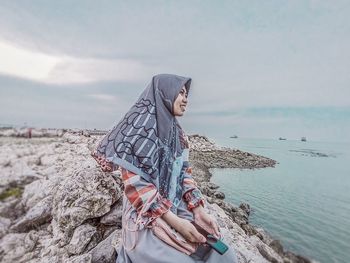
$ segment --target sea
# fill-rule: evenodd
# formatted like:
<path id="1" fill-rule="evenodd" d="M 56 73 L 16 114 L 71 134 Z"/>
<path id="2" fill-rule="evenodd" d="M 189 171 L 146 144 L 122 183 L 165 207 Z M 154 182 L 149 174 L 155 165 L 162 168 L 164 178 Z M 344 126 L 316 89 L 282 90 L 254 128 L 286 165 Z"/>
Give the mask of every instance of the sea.
<path id="1" fill-rule="evenodd" d="M 272 158 L 278 162 L 274 168 L 250 169 L 211 169 L 213 176 L 210 180 L 219 185 L 221 191 L 225 193 L 227 201 L 237 205 L 243 202 L 249 203 L 252 209 L 249 220 L 251 224 L 264 228 L 273 238 L 280 240 L 285 249 L 308 257 L 322 263 L 350 263 L 350 143 L 309 141 L 304 142 L 295 140 L 232 138 L 215 138 L 215 142 L 219 145 L 238 149 Z"/>

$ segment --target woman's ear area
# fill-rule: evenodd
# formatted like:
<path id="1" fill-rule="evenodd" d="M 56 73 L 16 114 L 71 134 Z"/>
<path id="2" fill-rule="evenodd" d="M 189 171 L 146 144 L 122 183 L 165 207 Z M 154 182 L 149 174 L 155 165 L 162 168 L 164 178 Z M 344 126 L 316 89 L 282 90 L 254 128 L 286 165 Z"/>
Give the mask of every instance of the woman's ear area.
<path id="1" fill-rule="evenodd" d="M 192 80 L 190 77 L 187 82 L 186 82 L 184 86 L 185 86 L 187 94 L 189 93 L 190 88 Z"/>

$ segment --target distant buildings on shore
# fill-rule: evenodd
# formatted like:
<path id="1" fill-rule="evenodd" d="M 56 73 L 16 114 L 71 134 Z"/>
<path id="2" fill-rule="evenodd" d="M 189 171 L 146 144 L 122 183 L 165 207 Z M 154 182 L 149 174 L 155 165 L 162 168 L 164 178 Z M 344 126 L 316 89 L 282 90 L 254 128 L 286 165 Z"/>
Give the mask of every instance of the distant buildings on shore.
<path id="1" fill-rule="evenodd" d="M 1 124 L 0 127 L 0 137 L 22 137 L 26 138 L 39 137 L 60 137 L 66 132 L 70 133 L 83 135 L 85 136 L 98 135 L 98 136 L 107 134 L 108 130 L 90 129 L 69 129 L 47 128 L 36 128 L 25 125 L 26 126 L 20 126 L 16 127 L 11 125 L 5 125 Z"/>

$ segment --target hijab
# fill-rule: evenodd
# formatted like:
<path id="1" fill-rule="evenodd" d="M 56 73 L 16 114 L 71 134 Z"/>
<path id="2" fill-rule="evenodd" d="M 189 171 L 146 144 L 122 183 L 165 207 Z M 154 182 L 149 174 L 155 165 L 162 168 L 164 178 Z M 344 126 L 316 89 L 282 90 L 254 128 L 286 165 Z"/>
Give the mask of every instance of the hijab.
<path id="1" fill-rule="evenodd" d="M 112 171 L 118 169 L 120 166 L 134 173 L 139 175 L 148 182 L 153 183 L 163 197 L 168 197 L 173 164 L 177 157 L 182 154 L 183 149 L 180 137 L 184 133 L 174 114 L 173 106 L 175 101 L 183 86 L 185 86 L 188 94 L 191 83 L 191 78 L 170 74 L 160 74 L 153 77 L 151 82 L 150 82 L 134 104 L 116 126 L 111 129 L 105 136 L 99 144 L 93 155 L 104 171 Z"/>

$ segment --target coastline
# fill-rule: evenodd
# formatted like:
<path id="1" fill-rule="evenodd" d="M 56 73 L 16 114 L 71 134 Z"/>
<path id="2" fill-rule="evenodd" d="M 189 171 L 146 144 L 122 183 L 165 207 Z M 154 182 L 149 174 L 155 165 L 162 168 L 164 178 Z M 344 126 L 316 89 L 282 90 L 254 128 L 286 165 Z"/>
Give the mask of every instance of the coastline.
<path id="1" fill-rule="evenodd" d="M 95 134 L 90 131 L 70 131 L 60 130 L 48 132 L 37 130 L 32 131 L 33 139 L 26 139 L 26 132 L 21 132 L 19 138 L 15 138 L 18 134 L 13 131 L 0 132 L 0 157 L 1 177 L 0 193 L 1 197 L 0 212 L 0 261 L 5 262 L 80 262 L 99 262 L 104 259 L 108 262 L 113 262 L 120 242 L 121 229 L 121 206 L 122 186 L 118 173 L 103 173 L 89 154 L 103 134 L 100 130 Z M 210 182 L 210 168 L 231 168 L 250 169 L 274 166 L 276 162 L 266 157 L 224 147 L 219 147 L 203 136 L 193 134 L 190 138 L 190 161 L 193 168 L 193 175 L 207 201 L 206 211 L 216 217 L 225 238 L 235 249 L 240 262 L 313 262 L 306 258 L 284 250 L 279 241 L 273 239 L 262 229 L 249 224 L 250 205 L 246 204 L 234 205 L 224 201 L 225 195 L 218 190 L 218 186 Z"/>
<path id="2" fill-rule="evenodd" d="M 277 162 L 269 158 L 251 153 L 245 152 L 240 150 L 217 146 L 214 142 L 210 141 L 207 137 L 196 134 L 189 136 L 191 152 L 190 153 L 190 162 L 193 168 L 193 175 L 206 199 L 211 204 L 217 204 L 229 217 L 233 221 L 243 230 L 248 237 L 256 236 L 263 244 L 256 244 L 260 254 L 269 262 L 296 262 L 305 263 L 314 262 L 311 259 L 284 249 L 280 241 L 271 237 L 266 231 L 261 228 L 254 226 L 249 223 L 250 207 L 249 203 L 242 203 L 238 206 L 225 201 L 225 194 L 218 190 L 221 188 L 210 181 L 212 174 L 209 169 L 216 168 L 256 169 L 276 166 Z M 246 255 L 243 253 L 239 255 L 240 262 L 249 262 Z M 237 252 L 241 253 L 238 246 Z"/>

